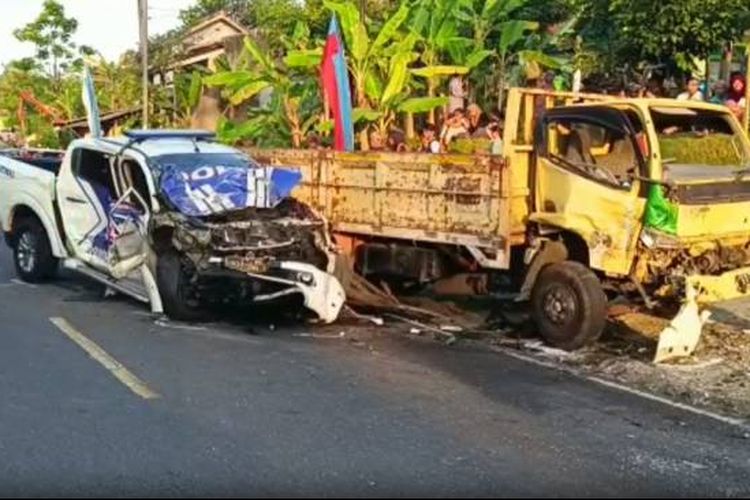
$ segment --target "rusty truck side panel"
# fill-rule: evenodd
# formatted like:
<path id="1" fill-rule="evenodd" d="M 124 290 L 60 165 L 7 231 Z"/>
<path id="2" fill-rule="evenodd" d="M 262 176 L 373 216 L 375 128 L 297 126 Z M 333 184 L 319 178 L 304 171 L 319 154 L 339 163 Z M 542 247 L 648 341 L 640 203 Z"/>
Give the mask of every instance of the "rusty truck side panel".
<path id="1" fill-rule="evenodd" d="M 299 168 L 303 174 L 303 183 L 293 195 L 320 211 L 329 221 L 335 232 L 365 237 L 375 237 L 458 245 L 480 250 L 483 255 L 476 254 L 489 267 L 508 269 L 510 262 L 510 246 L 524 244 L 532 205 L 533 128 L 538 114 L 548 108 L 578 103 L 608 100 L 606 96 L 514 88 L 509 91 L 505 123 L 503 156 L 498 158 L 484 153 L 475 155 L 369 152 L 339 153 L 323 150 L 250 150 L 251 155 L 261 163 Z"/>
<path id="2" fill-rule="evenodd" d="M 318 210 L 327 218 L 336 232 L 365 236 L 374 236 L 416 241 L 463 245 L 489 250 L 490 255 L 507 256 L 512 233 L 523 234 L 525 229 L 521 220 L 511 219 L 511 173 L 502 158 L 485 155 L 437 155 L 417 153 L 336 153 L 329 151 L 291 150 L 254 150 L 250 152 L 259 162 L 300 168 L 303 174 L 303 183 L 293 195 Z M 526 207 L 525 193 L 520 193 L 524 199 L 518 201 Z"/>

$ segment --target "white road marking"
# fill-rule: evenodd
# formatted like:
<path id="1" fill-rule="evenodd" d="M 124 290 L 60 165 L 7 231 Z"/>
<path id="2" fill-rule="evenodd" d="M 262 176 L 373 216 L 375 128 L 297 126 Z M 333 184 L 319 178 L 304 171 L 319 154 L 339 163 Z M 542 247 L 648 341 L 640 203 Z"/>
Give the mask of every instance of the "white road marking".
<path id="1" fill-rule="evenodd" d="M 540 360 L 536 358 L 519 353 L 509 348 L 491 346 L 492 350 L 509 356 L 519 360 L 554 370 L 562 372 L 614 389 L 691 413 L 705 417 L 733 426 L 738 427 L 746 431 L 750 431 L 750 423 L 742 419 L 724 416 L 713 412 L 643 391 L 598 377 L 586 375 L 577 370 L 554 363 Z"/>
<path id="2" fill-rule="evenodd" d="M 154 391 L 146 384 L 110 355 L 102 348 L 72 326 L 65 318 L 54 317 L 49 319 L 57 328 L 86 352 L 89 356 L 100 364 L 112 374 L 116 378 L 134 393 L 142 398 L 147 400 L 160 398 L 160 395 Z"/>

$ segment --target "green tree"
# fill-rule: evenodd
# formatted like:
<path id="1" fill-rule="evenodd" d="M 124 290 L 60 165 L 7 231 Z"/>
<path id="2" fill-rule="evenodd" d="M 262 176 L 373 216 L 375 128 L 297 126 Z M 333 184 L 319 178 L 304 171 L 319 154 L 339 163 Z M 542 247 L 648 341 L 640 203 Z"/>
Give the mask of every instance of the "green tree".
<path id="1" fill-rule="evenodd" d="M 274 59 L 251 38 L 246 38 L 244 46 L 245 57 L 241 59 L 243 67 L 232 70 L 221 71 L 203 78 L 203 82 L 209 86 L 222 88 L 224 97 L 233 107 L 252 103 L 264 91 L 272 91 L 271 105 L 264 108 L 257 106 L 250 110 L 251 118 L 239 127 L 225 121 L 221 126 L 224 138 L 229 142 L 235 142 L 247 137 L 262 143 L 263 137 L 269 138 L 277 145 L 279 139 L 290 138 L 294 147 L 300 147 L 304 137 L 319 118 L 320 105 L 318 84 L 314 76 L 321 61 L 322 49 L 291 48 L 303 45 L 310 32 L 301 23 L 289 41 L 290 47 L 282 61 Z"/>
<path id="2" fill-rule="evenodd" d="M 206 17 L 223 11 L 247 28 L 253 30 L 255 38 L 262 38 L 266 46 L 275 51 L 280 51 L 284 48 L 279 36 L 291 33 L 297 21 L 305 22 L 315 35 L 323 35 L 325 12 L 322 5 L 322 0 L 309 0 L 305 1 L 289 0 L 199 0 L 192 6 L 180 12 L 180 17 L 184 28 L 188 28 Z"/>
<path id="3" fill-rule="evenodd" d="M 657 2 L 646 0 L 574 0 L 579 13 L 577 28 L 585 47 L 603 56 L 601 70 L 608 70 L 625 65 L 635 66 L 642 62 L 675 64 L 680 70 L 689 71 L 692 67 L 694 58 L 704 58 L 713 52 L 721 50 L 725 43 L 738 40 L 750 26 L 750 4 L 745 0 L 664 0 Z"/>
<path id="4" fill-rule="evenodd" d="M 74 63 L 80 63 L 79 53 L 76 46 L 71 40 L 79 25 L 75 18 L 65 16 L 64 6 L 55 0 L 45 0 L 42 11 L 36 19 L 23 27 L 14 31 L 14 35 L 19 41 L 33 43 L 36 47 L 36 58 L 49 64 L 50 73 L 55 82 L 60 82 L 61 72 L 68 70 Z"/>
<path id="5" fill-rule="evenodd" d="M 233 18 L 239 21 L 245 21 L 249 11 L 250 3 L 248 0 L 199 0 L 191 6 L 181 11 L 179 17 L 183 25 L 187 27 L 191 26 L 195 24 L 205 17 L 224 11 Z"/>

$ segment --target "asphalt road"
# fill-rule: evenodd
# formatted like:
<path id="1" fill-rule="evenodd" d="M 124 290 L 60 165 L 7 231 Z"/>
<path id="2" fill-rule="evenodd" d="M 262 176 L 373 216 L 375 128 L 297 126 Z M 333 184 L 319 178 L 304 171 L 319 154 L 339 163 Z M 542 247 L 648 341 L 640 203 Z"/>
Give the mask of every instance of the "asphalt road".
<path id="1" fill-rule="evenodd" d="M 268 322 L 195 325 L 163 323 L 150 316 L 143 306 L 120 297 L 103 298 L 100 287 L 70 276 L 50 285 L 31 286 L 15 282 L 8 251 L 0 251 L 0 495 L 163 496 L 221 495 L 288 496 L 748 496 L 750 491 L 750 436 L 741 428 L 474 347 L 446 347 L 432 342 L 410 340 L 385 328 L 373 333 L 348 324 L 318 333 L 303 325 L 269 329 Z M 49 320 L 62 317 L 77 332 L 100 347 L 159 397 L 144 400 Z M 122 376 L 121 365 L 108 366 Z"/>

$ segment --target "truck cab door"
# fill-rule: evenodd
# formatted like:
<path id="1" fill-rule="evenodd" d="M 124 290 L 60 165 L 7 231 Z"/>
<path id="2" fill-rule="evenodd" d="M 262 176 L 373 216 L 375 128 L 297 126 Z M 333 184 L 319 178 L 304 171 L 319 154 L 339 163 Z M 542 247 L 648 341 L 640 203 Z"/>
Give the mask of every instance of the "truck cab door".
<path id="1" fill-rule="evenodd" d="M 638 179 L 645 177 L 646 164 L 642 152 L 642 133 L 638 132 L 639 125 L 633 125 L 633 117 L 620 110 L 602 106 L 550 110 L 537 125 L 537 161 L 535 173 L 534 212 L 530 218 L 544 226 L 571 231 L 583 238 L 588 247 L 591 268 L 622 275 L 629 274 L 642 222 L 645 200 L 643 185 Z"/>

